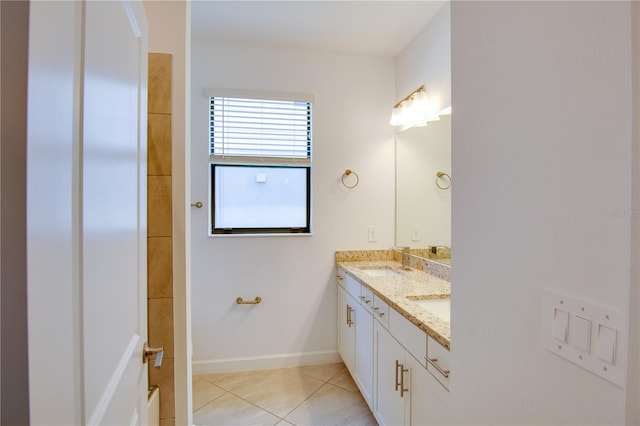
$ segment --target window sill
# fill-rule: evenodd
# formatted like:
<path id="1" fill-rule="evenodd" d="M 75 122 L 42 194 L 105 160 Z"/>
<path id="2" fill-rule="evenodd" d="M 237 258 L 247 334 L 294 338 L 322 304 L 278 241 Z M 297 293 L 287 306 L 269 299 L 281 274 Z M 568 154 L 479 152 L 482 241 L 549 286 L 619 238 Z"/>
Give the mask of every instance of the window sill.
<path id="1" fill-rule="evenodd" d="M 213 234 L 209 233 L 208 236 L 214 238 L 226 238 L 249 237 L 310 237 L 314 234 L 311 232 L 307 233 L 272 233 L 242 234 Z"/>

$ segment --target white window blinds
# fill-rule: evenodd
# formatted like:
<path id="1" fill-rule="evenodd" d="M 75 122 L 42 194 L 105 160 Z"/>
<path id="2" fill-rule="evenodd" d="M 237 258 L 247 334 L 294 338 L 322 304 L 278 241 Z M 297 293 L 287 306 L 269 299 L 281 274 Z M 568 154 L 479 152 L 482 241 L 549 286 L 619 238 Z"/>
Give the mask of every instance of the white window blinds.
<path id="1" fill-rule="evenodd" d="M 210 105 L 210 154 L 214 159 L 228 157 L 266 157 L 274 159 L 287 159 L 309 164 L 311 156 L 311 102 L 251 99 L 213 96 L 209 97 Z"/>

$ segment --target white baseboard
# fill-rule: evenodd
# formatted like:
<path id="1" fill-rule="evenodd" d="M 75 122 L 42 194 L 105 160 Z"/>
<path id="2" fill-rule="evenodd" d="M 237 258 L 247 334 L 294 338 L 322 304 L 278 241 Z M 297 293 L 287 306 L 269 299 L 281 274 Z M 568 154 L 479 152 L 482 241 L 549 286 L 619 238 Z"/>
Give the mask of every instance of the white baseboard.
<path id="1" fill-rule="evenodd" d="M 224 359 L 197 361 L 192 361 L 192 372 L 194 375 L 227 372 L 258 370 L 266 369 L 283 368 L 310 365 L 343 362 L 337 351 L 324 351 L 322 352 L 314 352 L 287 354 L 282 354 L 258 357 L 229 358 Z"/>

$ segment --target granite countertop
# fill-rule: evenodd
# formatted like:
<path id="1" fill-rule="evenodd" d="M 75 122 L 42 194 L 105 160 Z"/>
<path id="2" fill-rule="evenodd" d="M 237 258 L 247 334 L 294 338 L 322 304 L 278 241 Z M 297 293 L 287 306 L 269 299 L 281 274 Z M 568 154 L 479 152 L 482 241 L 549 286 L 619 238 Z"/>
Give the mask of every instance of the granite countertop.
<path id="1" fill-rule="evenodd" d="M 402 315 L 446 348 L 450 350 L 450 322 L 446 321 L 431 313 L 411 300 L 410 298 L 419 299 L 444 299 L 450 297 L 451 286 L 450 282 L 416 269 L 403 270 L 402 263 L 391 260 L 370 260 L 368 261 L 338 261 L 337 266 L 343 269 L 363 285 L 368 288 Z M 396 276 L 371 276 L 362 270 L 377 268 L 387 268 L 396 270 L 401 272 Z"/>

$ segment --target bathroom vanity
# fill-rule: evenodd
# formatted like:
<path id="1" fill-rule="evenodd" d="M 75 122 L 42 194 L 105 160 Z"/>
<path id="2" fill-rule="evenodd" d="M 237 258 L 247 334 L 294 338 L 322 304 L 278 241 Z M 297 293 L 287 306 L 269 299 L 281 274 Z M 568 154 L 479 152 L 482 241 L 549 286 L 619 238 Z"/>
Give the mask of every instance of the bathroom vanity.
<path id="1" fill-rule="evenodd" d="M 449 378 L 452 372 L 449 363 L 450 341 L 450 282 L 419 268 L 403 268 L 402 253 L 392 250 L 379 250 L 363 252 L 336 252 L 338 292 L 338 351 L 380 425 L 440 425 L 450 423 L 449 404 Z M 432 269 L 442 276 L 449 276 L 443 270 L 449 266 L 435 262 Z M 412 265 L 422 261 L 413 259 Z"/>

